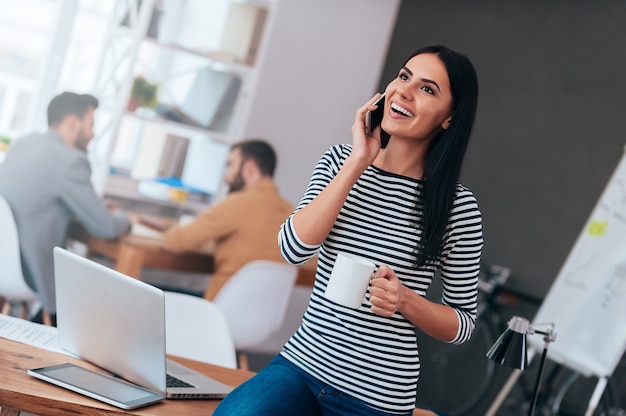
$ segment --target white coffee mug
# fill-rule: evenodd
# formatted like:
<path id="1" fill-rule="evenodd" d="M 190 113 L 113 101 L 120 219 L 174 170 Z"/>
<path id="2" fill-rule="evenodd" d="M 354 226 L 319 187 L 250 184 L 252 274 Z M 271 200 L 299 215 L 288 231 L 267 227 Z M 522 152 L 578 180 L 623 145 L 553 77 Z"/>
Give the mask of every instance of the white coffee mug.
<path id="1" fill-rule="evenodd" d="M 325 296 L 329 299 L 344 306 L 352 308 L 356 308 L 360 307 L 363 301 L 366 291 L 375 268 L 374 263 L 354 255 L 345 253 L 338 253 L 328 284 L 325 291 Z"/>

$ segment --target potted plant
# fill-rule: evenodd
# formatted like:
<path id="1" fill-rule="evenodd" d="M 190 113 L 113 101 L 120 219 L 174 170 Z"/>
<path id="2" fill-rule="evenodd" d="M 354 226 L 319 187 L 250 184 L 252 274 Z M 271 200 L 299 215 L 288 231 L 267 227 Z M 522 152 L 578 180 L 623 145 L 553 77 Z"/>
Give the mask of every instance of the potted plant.
<path id="1" fill-rule="evenodd" d="M 0 135 L 0 152 L 6 152 L 8 149 L 12 139 L 6 136 Z"/>
<path id="2" fill-rule="evenodd" d="M 154 107 L 157 103 L 158 85 L 150 83 L 144 76 L 139 75 L 134 78 L 128 105 L 128 110 L 133 111 L 139 107 Z"/>

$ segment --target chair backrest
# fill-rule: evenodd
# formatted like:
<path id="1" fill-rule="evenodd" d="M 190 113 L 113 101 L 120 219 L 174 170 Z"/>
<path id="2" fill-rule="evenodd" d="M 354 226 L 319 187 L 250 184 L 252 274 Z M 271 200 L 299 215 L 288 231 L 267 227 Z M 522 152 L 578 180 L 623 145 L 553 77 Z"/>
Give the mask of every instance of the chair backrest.
<path id="1" fill-rule="evenodd" d="M 25 282 L 21 263 L 19 241 L 16 225 L 12 210 L 7 201 L 1 194 L 0 197 L 0 295 L 10 301 L 29 301 L 38 299 L 37 295 Z"/>
<path id="2" fill-rule="evenodd" d="M 288 340 L 297 330 L 302 322 L 302 318 L 308 306 L 313 287 L 297 285 L 294 288 L 288 304 L 285 320 L 279 329 L 269 338 L 257 345 L 249 351 L 259 354 L 272 355 L 278 354 L 282 349 L 284 345 Z"/>
<path id="3" fill-rule="evenodd" d="M 287 308 L 296 279 L 298 271 L 297 267 L 289 264 L 263 260 L 255 260 L 243 266 L 232 276 L 220 290 L 214 299 L 215 304 L 222 310 L 229 324 L 237 351 L 244 351 L 253 347 L 271 336 L 280 328 L 285 318 Z"/>
<path id="4" fill-rule="evenodd" d="M 235 348 L 228 324 L 221 310 L 213 303 L 203 298 L 175 292 L 165 292 L 166 332 L 166 353 L 230 368 L 237 368 L 237 361 Z"/>

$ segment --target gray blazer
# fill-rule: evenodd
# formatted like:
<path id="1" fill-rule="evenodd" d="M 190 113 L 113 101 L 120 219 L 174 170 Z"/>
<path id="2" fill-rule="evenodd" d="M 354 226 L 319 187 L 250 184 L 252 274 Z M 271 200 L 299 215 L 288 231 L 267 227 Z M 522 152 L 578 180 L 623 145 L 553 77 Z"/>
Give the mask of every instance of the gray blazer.
<path id="1" fill-rule="evenodd" d="M 56 313 L 53 256 L 53 247 L 58 246 L 65 247 L 69 223 L 74 216 L 82 223 L 89 233 L 101 238 L 114 239 L 130 230 L 130 220 L 120 212 L 112 213 L 108 210 L 95 192 L 90 179 L 91 169 L 85 152 L 67 145 L 53 129 L 42 133 L 30 134 L 14 141 L 0 166 L 0 194 L 6 198 L 14 213 L 19 236 L 23 267 L 26 281 L 39 295 L 45 310 L 51 313 Z"/>

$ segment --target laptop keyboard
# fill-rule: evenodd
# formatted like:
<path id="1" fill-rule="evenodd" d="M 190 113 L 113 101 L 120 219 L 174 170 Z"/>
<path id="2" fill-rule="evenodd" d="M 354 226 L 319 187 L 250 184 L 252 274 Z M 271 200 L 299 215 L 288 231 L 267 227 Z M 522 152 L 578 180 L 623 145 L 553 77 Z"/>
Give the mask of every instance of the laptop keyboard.
<path id="1" fill-rule="evenodd" d="M 166 381 L 166 386 L 169 387 L 179 388 L 184 387 L 196 387 L 192 385 L 169 374 L 167 374 Z"/>

